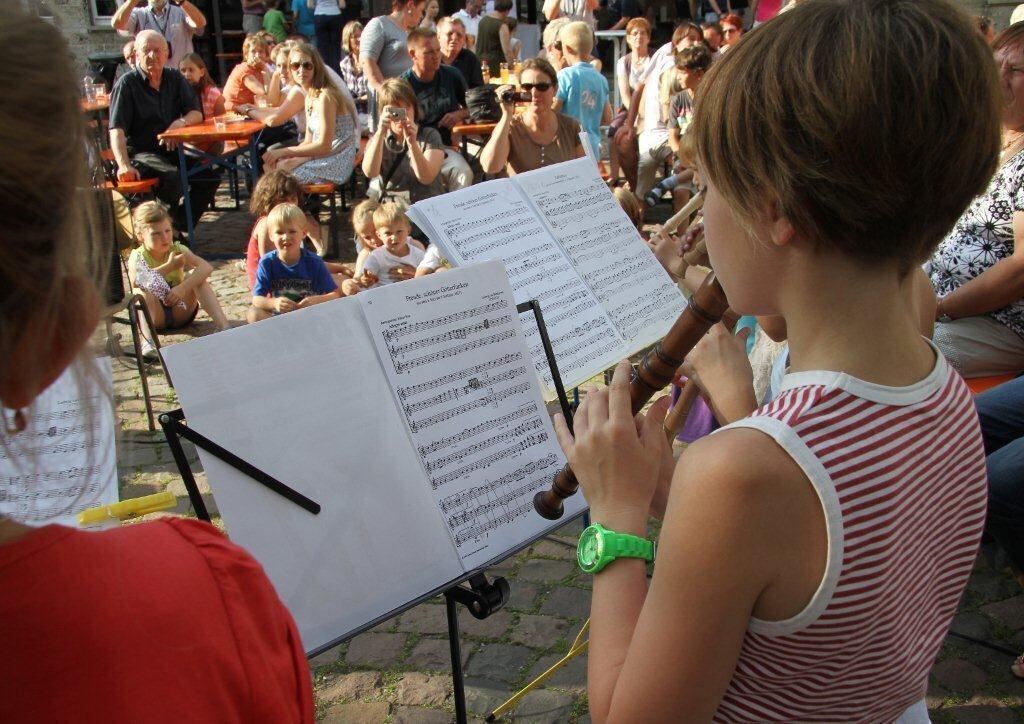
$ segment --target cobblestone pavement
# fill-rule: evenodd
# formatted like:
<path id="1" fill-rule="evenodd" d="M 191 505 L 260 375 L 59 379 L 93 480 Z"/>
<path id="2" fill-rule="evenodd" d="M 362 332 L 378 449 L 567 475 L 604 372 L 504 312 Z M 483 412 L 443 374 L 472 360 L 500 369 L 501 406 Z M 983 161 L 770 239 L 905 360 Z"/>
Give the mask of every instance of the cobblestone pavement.
<path id="1" fill-rule="evenodd" d="M 573 565 L 575 538 L 581 526 L 574 522 L 488 573 L 503 576 L 511 583 L 511 599 L 503 610 L 480 622 L 461 609 L 462 654 L 465 667 L 467 707 L 474 717 L 483 717 L 565 653 L 588 615 L 590 579 Z M 326 722 L 447 722 L 453 719 L 453 696 L 444 602 L 438 596 L 311 660 L 319 719 Z M 1024 684 L 1009 673 L 1011 655 L 950 635 L 943 646 L 932 675 L 928 701 L 934 722 L 1012 722 L 1024 717 Z M 122 499 L 171 489 L 179 498 L 179 514 L 190 514 L 187 496 L 161 432 L 148 432 L 138 373 L 124 359 L 114 362 L 115 391 L 121 431 L 118 455 Z M 1006 569 L 980 557 L 953 625 L 954 631 L 1014 652 L 1024 650 L 1024 594 Z M 525 696 L 508 719 L 535 722 L 588 722 L 585 691 L 586 655 L 577 657 L 539 689 Z M 242 254 L 252 220 L 246 213 L 210 213 L 199 227 L 198 251 L 203 254 Z M 242 320 L 249 299 L 243 274 L 233 260 L 216 260 L 212 282 L 231 320 Z M 159 366 L 152 367 L 151 390 L 157 412 L 177 408 L 175 396 Z M 211 323 L 203 312 L 194 325 L 181 333 L 161 335 L 162 344 L 173 344 L 213 332 Z M 116 326 L 124 347 L 131 345 L 127 327 Z M 195 451 L 186 443 L 189 460 L 200 470 Z M 342 258 L 352 258 L 351 248 L 344 241 Z M 210 503 L 203 473 L 196 476 Z"/>

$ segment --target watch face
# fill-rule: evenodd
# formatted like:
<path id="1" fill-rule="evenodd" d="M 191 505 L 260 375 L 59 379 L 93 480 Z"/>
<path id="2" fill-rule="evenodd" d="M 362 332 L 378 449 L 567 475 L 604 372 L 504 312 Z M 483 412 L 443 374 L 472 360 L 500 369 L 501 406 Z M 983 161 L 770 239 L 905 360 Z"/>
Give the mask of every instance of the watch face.
<path id="1" fill-rule="evenodd" d="M 597 531 L 591 527 L 587 527 L 581 535 L 578 545 L 577 555 L 580 566 L 585 570 L 589 569 L 595 566 L 600 559 L 601 551 L 601 540 Z"/>

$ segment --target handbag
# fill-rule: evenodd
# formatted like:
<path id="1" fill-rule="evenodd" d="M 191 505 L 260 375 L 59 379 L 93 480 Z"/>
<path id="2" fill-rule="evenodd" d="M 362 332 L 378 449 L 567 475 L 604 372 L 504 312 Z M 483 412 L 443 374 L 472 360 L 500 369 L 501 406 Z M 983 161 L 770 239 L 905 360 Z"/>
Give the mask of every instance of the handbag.
<path id="1" fill-rule="evenodd" d="M 489 122 L 495 122 L 501 119 L 501 109 L 497 100 L 495 87 L 490 84 L 471 89 L 466 91 L 466 106 L 469 112 L 469 119 L 472 123 Z"/>

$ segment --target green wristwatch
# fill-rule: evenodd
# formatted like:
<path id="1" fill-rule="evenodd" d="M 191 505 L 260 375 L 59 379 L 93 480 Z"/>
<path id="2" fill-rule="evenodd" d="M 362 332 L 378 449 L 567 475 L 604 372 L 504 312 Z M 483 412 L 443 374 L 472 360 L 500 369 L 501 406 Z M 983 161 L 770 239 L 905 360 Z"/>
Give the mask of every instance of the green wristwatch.
<path id="1" fill-rule="evenodd" d="M 586 528 L 580 536 L 577 549 L 577 559 L 581 569 L 588 573 L 597 573 L 610 563 L 618 558 L 638 558 L 648 561 L 654 561 L 656 549 L 654 541 L 629 534 L 623 534 L 608 530 L 599 524 L 595 523 Z"/>

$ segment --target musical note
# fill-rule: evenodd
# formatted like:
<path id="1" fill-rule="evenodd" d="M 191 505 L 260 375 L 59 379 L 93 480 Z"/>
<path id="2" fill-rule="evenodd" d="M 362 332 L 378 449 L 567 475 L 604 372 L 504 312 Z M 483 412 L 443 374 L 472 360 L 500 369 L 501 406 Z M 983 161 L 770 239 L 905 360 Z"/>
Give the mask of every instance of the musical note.
<path id="1" fill-rule="evenodd" d="M 547 433 L 539 433 L 524 437 L 514 443 L 479 460 L 456 469 L 440 477 L 431 479 L 431 486 L 435 490 L 446 484 L 462 477 L 469 472 L 474 472 L 488 467 L 494 463 L 508 457 L 516 455 L 543 443 L 549 439 Z"/>

